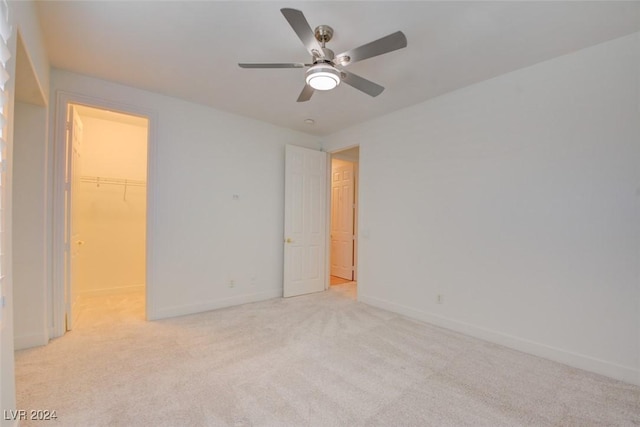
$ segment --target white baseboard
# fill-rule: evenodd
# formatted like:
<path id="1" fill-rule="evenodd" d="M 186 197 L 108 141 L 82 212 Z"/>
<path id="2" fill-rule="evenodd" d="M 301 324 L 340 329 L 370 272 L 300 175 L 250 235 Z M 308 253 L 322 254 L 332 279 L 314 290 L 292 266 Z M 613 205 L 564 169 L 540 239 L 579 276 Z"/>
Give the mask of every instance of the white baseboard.
<path id="1" fill-rule="evenodd" d="M 14 350 L 20 350 L 35 347 L 46 345 L 49 341 L 49 336 L 46 330 L 44 330 L 40 333 L 25 335 L 18 335 L 14 336 Z"/>
<path id="2" fill-rule="evenodd" d="M 155 320 L 192 314 L 228 307 L 275 298 L 282 297 L 282 289 L 249 294 L 245 294 L 232 297 L 202 302 L 195 304 L 190 304 L 178 306 L 160 308 L 152 311 L 148 309 L 147 316 L 148 320 Z"/>
<path id="3" fill-rule="evenodd" d="M 602 375 L 618 380 L 640 386 L 640 369 L 623 366 L 588 356 L 564 350 L 481 327 L 419 310 L 374 297 L 359 294 L 358 300 L 367 304 L 393 312 L 431 324 L 459 332 L 513 349 Z"/>
<path id="4" fill-rule="evenodd" d="M 124 293 L 133 292 L 137 292 L 144 291 L 145 285 L 141 284 L 142 285 L 123 286 L 121 287 L 107 288 L 91 290 L 84 290 L 79 292 L 79 296 L 82 297 L 106 296 Z"/>

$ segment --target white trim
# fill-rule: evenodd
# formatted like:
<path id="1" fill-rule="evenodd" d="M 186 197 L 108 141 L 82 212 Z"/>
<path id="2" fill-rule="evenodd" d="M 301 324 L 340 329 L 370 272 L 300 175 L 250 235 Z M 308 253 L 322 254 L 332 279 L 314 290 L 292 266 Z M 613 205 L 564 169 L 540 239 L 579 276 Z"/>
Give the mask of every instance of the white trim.
<path id="1" fill-rule="evenodd" d="M 46 345 L 49 341 L 49 337 L 48 332 L 45 328 L 41 333 L 25 335 L 18 335 L 14 336 L 14 350 L 20 350 L 40 346 Z"/>
<path id="2" fill-rule="evenodd" d="M 331 196 L 332 186 L 331 188 L 332 180 L 332 160 L 333 156 L 331 153 L 327 153 L 326 169 L 327 169 L 326 175 L 327 177 L 325 186 L 326 186 L 325 217 L 325 231 L 326 229 L 325 238 L 325 275 L 326 279 L 325 290 L 330 289 L 331 275 L 331 213 L 332 205 Z"/>
<path id="3" fill-rule="evenodd" d="M 56 98 L 54 126 L 53 163 L 53 215 L 52 288 L 52 312 L 53 322 L 51 338 L 62 336 L 65 332 L 64 248 L 64 189 L 66 121 L 67 105 L 71 103 L 110 110 L 132 115 L 145 117 L 149 120 L 147 150 L 147 196 L 146 229 L 146 318 L 150 320 L 155 309 L 155 302 L 153 297 L 154 271 L 154 247 L 153 240 L 155 236 L 156 224 L 156 158 L 157 112 L 145 108 L 86 95 L 63 91 L 57 91 Z"/>
<path id="4" fill-rule="evenodd" d="M 64 250 L 60 251 L 58 248 L 64 245 L 64 177 L 57 175 L 64 174 L 65 166 L 65 157 L 64 149 L 66 128 L 65 124 L 66 118 L 66 102 L 57 97 L 54 125 L 53 162 L 53 203 L 52 240 L 53 244 L 52 253 L 52 308 L 53 330 L 52 338 L 62 336 L 65 332 L 65 317 L 64 261 Z"/>
<path id="5" fill-rule="evenodd" d="M 369 305 L 380 308 L 431 324 L 458 332 L 533 355 L 599 374 L 622 381 L 640 386 L 640 370 L 630 367 L 623 366 L 581 354 L 571 352 L 550 346 L 455 320 L 419 310 L 378 298 L 364 295 L 359 292 L 358 300 Z"/>
<path id="6" fill-rule="evenodd" d="M 282 297 L 282 288 L 274 290 L 256 293 L 240 295 L 232 297 L 201 302 L 196 304 L 189 304 L 163 308 L 156 311 L 153 317 L 148 316 L 149 320 L 155 320 L 192 314 L 195 314 L 218 309 L 228 307 Z"/>

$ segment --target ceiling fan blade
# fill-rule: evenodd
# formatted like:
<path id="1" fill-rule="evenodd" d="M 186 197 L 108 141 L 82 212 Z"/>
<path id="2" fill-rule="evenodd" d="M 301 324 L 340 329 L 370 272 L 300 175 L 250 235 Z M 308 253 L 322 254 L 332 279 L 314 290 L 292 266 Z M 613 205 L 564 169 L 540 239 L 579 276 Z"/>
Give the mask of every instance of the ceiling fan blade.
<path id="1" fill-rule="evenodd" d="M 342 70 L 341 72 L 343 77 L 342 81 L 347 84 L 373 97 L 377 96 L 384 91 L 384 87 L 381 86 L 371 81 L 352 73 Z"/>
<path id="2" fill-rule="evenodd" d="M 314 90 L 311 86 L 307 84 L 303 89 L 299 96 L 297 100 L 297 102 L 304 102 L 310 100 L 310 99 L 314 92 Z"/>
<path id="3" fill-rule="evenodd" d="M 336 56 L 336 62 L 342 65 L 346 65 L 383 54 L 406 47 L 407 45 L 407 40 L 405 35 L 400 31 L 396 32 L 366 44 L 350 50 Z M 347 59 L 346 62 L 341 60 L 341 58 Z"/>
<path id="4" fill-rule="evenodd" d="M 316 39 L 314 33 L 303 14 L 301 11 L 295 9 L 283 8 L 281 12 L 289 23 L 300 39 L 305 47 L 312 56 L 319 56 L 323 58 L 322 47 Z"/>
<path id="5" fill-rule="evenodd" d="M 295 63 L 238 63 L 239 67 L 244 68 L 303 68 L 311 64 Z"/>

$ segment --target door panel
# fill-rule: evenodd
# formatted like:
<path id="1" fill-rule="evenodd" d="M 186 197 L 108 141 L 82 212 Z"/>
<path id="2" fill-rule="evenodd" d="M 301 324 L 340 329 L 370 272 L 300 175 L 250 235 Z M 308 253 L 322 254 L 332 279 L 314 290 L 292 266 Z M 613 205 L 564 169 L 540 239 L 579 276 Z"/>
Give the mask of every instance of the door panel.
<path id="1" fill-rule="evenodd" d="M 283 296 L 288 297 L 325 290 L 325 244 L 326 157 L 326 153 L 295 146 L 286 145 L 285 156 L 285 194 L 284 279 Z"/>
<path id="2" fill-rule="evenodd" d="M 332 168 L 331 229 L 331 275 L 353 281 L 354 249 L 354 163 L 340 160 L 334 160 Z"/>

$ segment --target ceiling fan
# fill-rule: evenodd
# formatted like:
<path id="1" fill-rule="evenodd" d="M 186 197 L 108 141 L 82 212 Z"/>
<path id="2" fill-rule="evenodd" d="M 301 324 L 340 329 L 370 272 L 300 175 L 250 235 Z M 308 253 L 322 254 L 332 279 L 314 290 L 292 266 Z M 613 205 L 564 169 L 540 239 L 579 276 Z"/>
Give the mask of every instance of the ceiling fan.
<path id="1" fill-rule="evenodd" d="M 306 83 L 296 102 L 308 101 L 316 90 L 331 90 L 343 82 L 373 97 L 382 93 L 384 87 L 357 75 L 336 67 L 338 66 L 345 67 L 355 62 L 373 57 L 406 47 L 407 43 L 405 35 L 399 31 L 337 55 L 324 45 L 333 37 L 333 29 L 326 25 L 321 25 L 312 30 L 302 12 L 296 9 L 284 8 L 280 10 L 312 57 L 312 64 L 298 63 L 239 63 L 240 68 L 309 68 L 306 72 Z"/>

